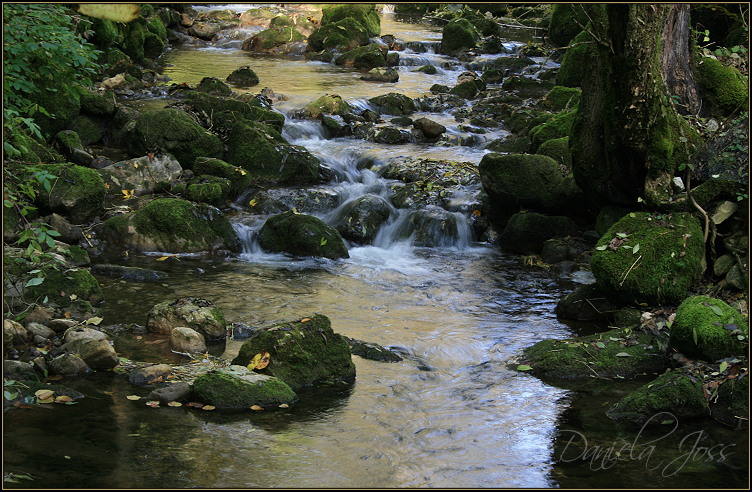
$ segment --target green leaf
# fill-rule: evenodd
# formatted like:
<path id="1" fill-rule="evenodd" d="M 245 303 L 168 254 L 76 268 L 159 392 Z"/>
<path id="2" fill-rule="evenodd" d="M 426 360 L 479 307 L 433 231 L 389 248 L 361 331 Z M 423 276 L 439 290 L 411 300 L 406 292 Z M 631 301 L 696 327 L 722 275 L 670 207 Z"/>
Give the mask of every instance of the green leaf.
<path id="1" fill-rule="evenodd" d="M 728 367 L 728 366 L 727 362 L 724 361 L 720 364 L 719 368 L 719 372 L 721 373 L 725 371 Z"/>
<path id="2" fill-rule="evenodd" d="M 44 282 L 44 280 L 46 279 L 37 277 L 31 279 L 26 283 L 25 287 L 27 287 L 39 285 Z"/>
<path id="3" fill-rule="evenodd" d="M 695 327 L 694 326 L 692 330 L 693 336 L 693 340 L 696 346 L 697 344 L 698 346 L 698 335 Z"/>
<path id="4" fill-rule="evenodd" d="M 633 251 L 632 249 L 633 254 L 635 254 L 639 251 L 640 247 L 640 245 L 638 244 L 634 246 Z"/>
<path id="5" fill-rule="evenodd" d="M 606 345 L 605 344 L 601 342 L 597 342 L 595 346 L 601 349 L 605 349 L 606 347 Z"/>
<path id="6" fill-rule="evenodd" d="M 516 369 L 519 371 L 528 371 L 532 369 L 532 367 L 528 365 L 522 364 L 520 365 L 518 365 Z"/>
<path id="7" fill-rule="evenodd" d="M 324 237 L 322 237 L 320 241 L 320 245 L 323 246 L 327 244 L 327 239 Z"/>
<path id="8" fill-rule="evenodd" d="M 12 393 L 8 391 L 4 391 L 4 395 L 7 400 L 14 400 L 18 395 L 18 393 Z"/>
<path id="9" fill-rule="evenodd" d="M 627 234 L 622 232 L 617 233 L 615 234 L 620 238 L 627 238 Z"/>
<path id="10" fill-rule="evenodd" d="M 710 308 L 716 315 L 722 316 L 723 313 L 721 309 L 717 306 L 715 306 L 711 305 Z"/>
<path id="11" fill-rule="evenodd" d="M 625 352 L 621 352 L 614 355 L 617 357 L 631 357 L 631 355 Z"/>
<path id="12" fill-rule="evenodd" d="M 608 246 L 606 245 L 601 245 L 603 246 L 599 246 L 594 249 L 601 251 L 606 250 Z"/>

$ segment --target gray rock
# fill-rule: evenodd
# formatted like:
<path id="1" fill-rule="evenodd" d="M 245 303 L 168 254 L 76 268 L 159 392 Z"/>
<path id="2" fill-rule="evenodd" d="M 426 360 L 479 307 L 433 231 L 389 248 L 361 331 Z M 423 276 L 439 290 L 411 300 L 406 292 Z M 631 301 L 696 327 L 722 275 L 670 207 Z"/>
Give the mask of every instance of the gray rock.
<path id="1" fill-rule="evenodd" d="M 439 137 L 446 132 L 446 127 L 440 124 L 429 119 L 423 117 L 418 119 L 413 122 L 413 126 L 418 129 L 423 133 L 426 138 L 430 139 L 434 139 Z"/>
<path id="2" fill-rule="evenodd" d="M 61 348 L 70 353 L 76 354 L 90 367 L 96 369 L 110 369 L 116 367 L 119 363 L 119 358 L 109 340 L 105 339 L 82 338 L 73 340 L 64 344 Z"/>
<path id="3" fill-rule="evenodd" d="M 170 347 L 172 351 L 183 354 L 199 353 L 203 353 L 207 351 L 206 344 L 203 335 L 188 327 L 176 327 L 171 331 L 169 341 Z"/>
<path id="4" fill-rule="evenodd" d="M 226 323 L 221 309 L 208 300 L 198 298 L 184 297 L 172 303 L 166 302 L 155 305 L 148 314 L 147 321 L 147 329 L 152 332 L 168 335 L 176 328 L 180 326 L 190 328 L 202 334 L 206 341 L 218 341 L 226 338 Z"/>
<path id="5" fill-rule="evenodd" d="M 190 394 L 191 390 L 190 384 L 186 382 L 178 382 L 167 386 L 153 390 L 148 396 L 149 400 L 157 400 L 163 403 L 167 403 L 177 401 L 186 400 Z"/>
<path id="6" fill-rule="evenodd" d="M 91 328 L 83 327 L 74 327 L 67 330 L 66 331 L 63 337 L 64 342 L 68 343 L 73 341 L 82 339 L 103 340 L 109 340 L 108 335 L 103 332 Z"/>
<path id="7" fill-rule="evenodd" d="M 50 361 L 49 366 L 52 371 L 63 376 L 78 376 L 87 374 L 91 372 L 91 368 L 85 363 L 83 359 L 74 354 L 66 353 L 55 358 Z"/>
<path id="8" fill-rule="evenodd" d="M 11 320 L 5 319 L 3 323 L 4 325 L 4 331 L 5 337 L 12 336 L 12 344 L 20 344 L 28 342 L 30 335 L 27 329 L 25 328 L 19 323 Z"/>
<path id="9" fill-rule="evenodd" d="M 7 380 L 37 380 L 33 365 L 27 362 L 11 360 L 3 360 L 3 366 L 4 378 Z"/>
<path id="10" fill-rule="evenodd" d="M 150 366 L 134 369 L 129 372 L 129 381 L 132 385 L 139 386 L 143 386 L 145 385 L 163 381 L 165 377 L 173 372 L 173 368 L 168 364 L 156 364 Z"/>

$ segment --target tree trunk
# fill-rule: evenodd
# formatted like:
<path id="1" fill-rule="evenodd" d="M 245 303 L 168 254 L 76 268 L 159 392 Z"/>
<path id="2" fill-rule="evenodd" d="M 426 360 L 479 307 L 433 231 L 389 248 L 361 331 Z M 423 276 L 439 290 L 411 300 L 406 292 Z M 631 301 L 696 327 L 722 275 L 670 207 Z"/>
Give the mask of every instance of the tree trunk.
<path id="1" fill-rule="evenodd" d="M 661 46 L 660 59 L 661 75 L 669 93 L 680 98 L 677 108 L 678 112 L 683 115 L 698 115 L 701 109 L 699 93 L 691 69 L 690 45 L 689 40 L 690 27 L 689 23 L 690 17 L 690 4 L 674 4 L 671 9 L 664 24 L 661 39 Z"/>
<path id="2" fill-rule="evenodd" d="M 575 179 L 580 187 L 599 204 L 609 203 L 625 206 L 634 206 L 640 197 L 653 198 L 670 192 L 670 179 L 680 163 L 688 161 L 687 127 L 671 104 L 664 86 L 661 67 L 661 45 L 668 53 L 665 60 L 676 60 L 672 43 L 681 37 L 677 29 L 684 29 L 678 20 L 669 22 L 669 14 L 674 11 L 674 6 L 663 4 L 582 4 L 590 19 L 588 26 L 593 41 L 588 50 L 587 63 L 583 67 L 582 96 L 570 139 Z M 665 31 L 673 34 L 663 37 L 664 25 L 670 27 Z"/>

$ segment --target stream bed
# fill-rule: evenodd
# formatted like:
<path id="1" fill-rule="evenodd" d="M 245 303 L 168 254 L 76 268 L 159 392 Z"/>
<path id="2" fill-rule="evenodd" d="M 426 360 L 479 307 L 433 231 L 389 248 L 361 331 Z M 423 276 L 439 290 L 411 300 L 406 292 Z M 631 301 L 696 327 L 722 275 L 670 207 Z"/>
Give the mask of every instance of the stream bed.
<path id="1" fill-rule="evenodd" d="M 747 487 L 748 436 L 710 421 L 641 428 L 607 419 L 604 410 L 647 380 L 544 381 L 506 367 L 521 349 L 547 338 L 566 338 L 602 331 L 606 326 L 559 321 L 552 311 L 560 298 L 593 278 L 585 270 L 569 277 L 524 264 L 522 258 L 477 241 L 468 227 L 459 240 L 435 248 L 417 247 L 385 229 L 372 246 L 349 245 L 349 260 L 297 259 L 261 251 L 254 238 L 262 223 L 238 205 L 227 213 L 244 242 L 244 254 L 225 259 L 186 255 L 157 262 L 157 254 L 91 260 L 159 270 L 169 275 L 157 283 L 136 283 L 102 277 L 105 324 L 130 323 L 145 325 L 147 313 L 155 304 L 188 295 L 212 300 L 229 320 L 257 327 L 320 313 L 329 317 L 335 332 L 395 349 L 405 357 L 398 363 L 376 362 L 353 356 L 358 376 L 352 388 L 302 391 L 298 403 L 283 411 L 234 413 L 179 407 L 152 408 L 125 396 L 146 396 L 152 388 L 131 387 L 124 376 L 104 371 L 66 384 L 88 396 L 75 405 L 53 405 L 4 413 L 4 462 L 6 471 L 31 474 L 35 479 L 10 486 L 56 488 L 373 488 L 411 487 L 592 488 L 714 488 Z M 173 82 L 195 85 L 206 75 L 223 79 L 239 66 L 250 65 L 262 80 L 257 89 L 268 87 L 288 98 L 273 105 L 285 115 L 326 93 L 336 93 L 357 107 L 367 107 L 367 98 L 395 91 L 413 97 L 428 95 L 433 82 L 452 86 L 464 68 L 455 60 L 433 53 L 400 53 L 403 64 L 398 84 L 363 82 L 358 71 L 306 60 L 253 56 L 235 48 L 173 47 L 160 59 Z M 382 193 L 390 183 L 355 165 L 362 158 L 431 157 L 477 164 L 486 152 L 482 146 L 381 145 L 354 139 L 326 140 L 311 122 L 287 119 L 283 134 L 291 143 L 302 145 L 333 169 L 339 178 L 326 186 L 336 191 L 341 201 L 368 193 Z M 171 353 L 163 336 L 146 335 L 115 348 L 127 358 L 148 362 L 188 362 L 188 357 Z M 441 28 L 406 21 L 391 13 L 382 13 L 382 31 L 404 41 L 435 43 L 441 39 Z M 504 42 L 510 49 L 536 39 L 530 31 L 510 29 Z M 242 341 L 230 339 L 209 352 L 230 359 L 237 354 Z M 415 114 L 442 122 L 450 132 L 458 131 L 450 114 Z M 427 62 L 443 68 L 434 76 L 409 71 Z M 134 106 L 164 107 L 166 98 L 127 101 Z M 250 6 L 232 5 L 239 13 Z"/>

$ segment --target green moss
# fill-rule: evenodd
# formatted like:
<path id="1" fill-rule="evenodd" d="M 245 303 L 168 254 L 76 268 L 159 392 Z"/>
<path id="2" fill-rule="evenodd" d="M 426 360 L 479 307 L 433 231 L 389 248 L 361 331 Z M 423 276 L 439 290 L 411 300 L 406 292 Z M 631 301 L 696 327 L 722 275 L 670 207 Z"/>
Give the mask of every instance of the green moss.
<path id="1" fill-rule="evenodd" d="M 72 223 L 83 223 L 99 213 L 103 207 L 107 190 L 101 177 L 96 170 L 68 163 L 64 164 L 40 164 L 26 168 L 30 175 L 37 171 L 44 170 L 58 177 L 49 194 L 38 182 L 34 185 L 38 192 L 35 203 L 38 207 L 67 216 Z"/>
<path id="2" fill-rule="evenodd" d="M 253 179 L 251 175 L 241 167 L 233 166 L 226 162 L 219 159 L 200 157 L 195 162 L 193 168 L 194 173 L 200 175 L 209 175 L 228 179 L 230 182 L 232 194 L 236 196 L 247 189 L 252 183 Z"/>
<path id="3" fill-rule="evenodd" d="M 144 58 L 144 41 L 148 30 L 145 25 L 145 20 L 142 18 L 138 18 L 126 24 L 116 24 L 123 40 L 120 44 L 121 50 L 131 58 L 135 63 L 142 63 Z"/>
<path id="4" fill-rule="evenodd" d="M 700 263 L 705 253 L 703 235 L 698 221 L 690 213 L 677 213 L 660 217 L 644 212 L 634 212 L 624 217 L 610 228 L 597 244 L 591 263 L 591 268 L 600 288 L 627 304 L 636 302 L 654 305 L 677 305 L 685 299 L 689 288 L 700 273 Z"/>
<path id="5" fill-rule="evenodd" d="M 408 96 L 398 93 L 390 93 L 370 98 L 369 102 L 377 106 L 383 114 L 396 115 L 409 115 L 416 111 L 416 107 L 414 101 Z"/>
<path id="6" fill-rule="evenodd" d="M 197 399 L 207 402 L 219 409 L 243 410 L 249 410 L 251 406 L 256 405 L 270 409 L 277 407 L 282 403 L 291 404 L 297 400 L 297 396 L 289 386 L 279 379 L 272 378 L 253 384 L 229 375 L 220 373 L 209 373 L 201 376 L 194 381 L 192 389 L 193 394 Z"/>
<path id="7" fill-rule="evenodd" d="M 138 233 L 154 238 L 165 250 L 170 250 L 176 238 L 184 239 L 188 249 L 195 247 L 201 248 L 219 239 L 232 250 L 240 245 L 235 245 L 238 240 L 231 224 L 218 209 L 184 200 L 169 198 L 159 198 L 149 203 L 134 213 L 130 221 Z M 115 229 L 122 226 L 120 222 L 116 222 L 111 225 L 108 220 L 108 227 Z"/>
<path id="8" fill-rule="evenodd" d="M 159 35 L 146 31 L 144 34 L 144 39 L 143 50 L 145 59 L 150 59 L 155 60 L 162 55 L 166 45 L 166 43 Z"/>
<path id="9" fill-rule="evenodd" d="M 717 112 L 724 116 L 730 115 L 737 107 L 748 104 L 748 89 L 745 83 L 746 77 L 733 67 L 723 65 L 720 61 L 710 58 L 696 56 L 695 64 L 698 81 L 703 91 L 703 99 L 709 102 L 712 111 Z"/>
<path id="10" fill-rule="evenodd" d="M 69 152 L 76 148 L 82 149 L 83 147 L 78 135 L 75 131 L 66 130 L 60 132 L 55 136 L 55 140 L 58 145 L 66 151 Z"/>
<path id="11" fill-rule="evenodd" d="M 262 351 L 270 352 L 270 363 L 266 368 L 256 371 L 262 374 L 277 377 L 288 384 L 294 390 L 311 385 L 334 384 L 338 385 L 352 383 L 355 378 L 355 366 L 352 361 L 350 347 L 345 338 L 332 330 L 330 321 L 325 315 L 315 314 L 304 321 L 284 322 L 256 331 L 252 337 L 243 344 L 237 357 L 233 360 L 233 364 L 246 366 L 254 356 Z"/>
<path id="12" fill-rule="evenodd" d="M 652 373 L 664 370 L 661 345 L 654 335 L 623 329 L 617 329 L 588 336 L 565 340 L 544 340 L 523 350 L 519 361 L 532 367 L 532 374 L 563 379 L 586 377 L 613 377 L 618 376 L 630 378 L 646 373 Z M 617 354 L 630 354 L 627 356 Z"/>
<path id="13" fill-rule="evenodd" d="M 99 142 L 104 135 L 104 132 L 98 123 L 91 118 L 85 115 L 78 115 L 72 120 L 68 126 L 69 129 L 77 133 L 80 140 L 83 145 L 88 145 Z"/>
<path id="14" fill-rule="evenodd" d="M 562 137 L 545 141 L 538 149 L 537 154 L 550 157 L 560 165 L 560 168 L 563 167 L 571 170 L 572 166 L 572 156 L 569 147 L 569 137 Z"/>
<path id="15" fill-rule="evenodd" d="M 303 41 L 307 38 L 292 26 L 285 26 L 281 27 L 271 27 L 258 33 L 254 36 L 252 45 L 253 49 L 260 49 L 267 50 L 293 42 Z M 278 17 L 272 20 L 278 19 Z"/>
<path id="16" fill-rule="evenodd" d="M 369 70 L 373 68 L 386 66 L 386 61 L 387 47 L 374 43 L 366 46 L 362 46 L 347 52 L 341 55 L 335 59 L 335 65 L 351 66 L 355 68 Z"/>
<path id="17" fill-rule="evenodd" d="M 458 18 L 450 21 L 445 25 L 442 31 L 442 37 L 440 49 L 441 53 L 447 55 L 451 55 L 466 48 L 473 48 L 480 38 L 479 34 L 471 23 L 466 19 Z"/>
<path id="18" fill-rule="evenodd" d="M 381 31 L 380 26 L 380 18 L 375 4 L 341 4 L 337 5 L 331 5 L 322 7 L 322 13 L 321 26 L 323 27 L 327 25 L 337 23 L 345 19 L 350 18 L 356 21 L 365 28 L 368 37 L 379 36 Z"/>
<path id="19" fill-rule="evenodd" d="M 339 96 L 326 94 L 306 105 L 304 109 L 304 115 L 308 118 L 319 118 L 323 112 L 323 114 L 333 114 L 342 116 L 347 113 L 351 113 L 352 109 L 350 105 Z"/>
<path id="20" fill-rule="evenodd" d="M 120 34 L 114 22 L 109 20 L 94 18 L 88 18 L 93 22 L 92 27 L 94 34 L 89 40 L 91 42 L 101 49 L 105 50 L 120 41 Z"/>
<path id="21" fill-rule="evenodd" d="M 320 219 L 309 215 L 292 212 L 284 212 L 268 218 L 259 231 L 259 241 L 263 249 L 273 252 L 283 252 L 302 257 L 314 256 L 334 259 L 350 257 L 339 232 Z"/>
<path id="22" fill-rule="evenodd" d="M 614 420 L 623 420 L 641 423 L 646 422 L 663 412 L 667 412 L 678 418 L 693 418 L 709 415 L 709 411 L 704 395 L 701 381 L 677 371 L 673 371 L 662 375 L 653 381 L 624 398 L 607 411 L 607 415 Z M 660 418 L 653 422 L 657 424 L 666 419 Z"/>
<path id="23" fill-rule="evenodd" d="M 582 26 L 586 26 L 588 19 L 585 10 L 574 4 L 554 4 L 548 32 L 549 38 L 554 46 L 566 46 L 578 34 L 582 31 Z"/>
<path id="24" fill-rule="evenodd" d="M 571 111 L 560 113 L 551 118 L 543 124 L 530 129 L 529 134 L 531 138 L 532 146 L 531 150 L 536 151 L 545 142 L 554 139 L 558 139 L 563 137 L 567 137 L 571 134 L 572 125 L 576 116 L 576 109 Z"/>
<path id="25" fill-rule="evenodd" d="M 218 97 L 206 93 L 193 91 L 187 95 L 186 101 L 195 111 L 199 112 L 203 111 L 207 114 L 214 114 L 220 121 L 223 117 L 218 113 L 228 113 L 229 121 L 234 121 L 239 116 L 247 120 L 263 123 L 273 128 L 278 133 L 282 131 L 285 116 L 278 112 L 256 106 L 250 103 L 237 100 Z"/>
<path id="26" fill-rule="evenodd" d="M 556 76 L 556 85 L 574 88 L 582 86 L 582 73 L 584 72 L 587 61 L 588 53 L 588 42 L 591 41 L 591 36 L 587 31 L 583 31 L 576 35 L 570 44 L 575 46 L 567 49 Z"/>
<path id="27" fill-rule="evenodd" d="M 558 112 L 567 109 L 571 109 L 577 106 L 580 99 L 581 93 L 581 89 L 559 86 L 557 86 L 549 91 L 540 103 L 542 107 L 550 111 Z"/>
<path id="28" fill-rule="evenodd" d="M 232 96 L 232 89 L 226 84 L 217 78 L 213 77 L 204 77 L 197 86 L 196 91 L 200 93 L 207 93 L 214 96 Z"/>
<path id="29" fill-rule="evenodd" d="M 110 218 L 105 221 L 105 229 L 120 236 L 126 233 L 128 228 L 129 220 L 129 216 L 125 214 L 121 214 Z"/>
<path id="30" fill-rule="evenodd" d="M 366 28 L 354 19 L 349 17 L 331 24 L 323 25 L 311 33 L 308 39 L 309 48 L 313 51 L 317 52 L 325 49 L 327 50 L 336 49 L 340 51 L 348 51 L 368 44 L 369 38 Z"/>
<path id="31" fill-rule="evenodd" d="M 186 198 L 191 201 L 205 203 L 217 206 L 224 205 L 230 194 L 231 190 L 231 185 L 229 180 L 220 177 L 205 175 L 197 175 L 188 184 L 184 193 Z"/>
<path id="32" fill-rule="evenodd" d="M 165 25 L 162 20 L 159 16 L 155 16 L 147 19 L 146 21 L 147 29 L 152 33 L 159 37 L 163 41 L 167 40 L 167 31 Z"/>
<path id="33" fill-rule="evenodd" d="M 41 272 L 40 276 L 44 277 L 44 282 L 36 286 L 26 287 L 24 297 L 28 300 L 42 300 L 46 297 L 50 300 L 64 306 L 68 306 L 72 303 L 70 295 L 74 295 L 82 300 L 86 300 L 96 305 L 103 301 L 103 294 L 98 282 L 88 270 L 76 268 L 60 271 L 51 266 L 44 266 L 40 268 Z"/>
<path id="34" fill-rule="evenodd" d="M 94 115 L 103 116 L 113 116 L 116 110 L 114 94 L 108 93 L 105 95 L 88 91 L 86 91 L 80 96 L 81 110 Z"/>
<path id="35" fill-rule="evenodd" d="M 748 341 L 738 339 L 736 334 L 731 334 L 732 330 L 737 329 L 744 335 L 748 335 L 748 328 L 745 318 L 736 310 L 721 300 L 703 296 L 693 296 L 684 301 L 677 310 L 675 320 L 671 328 L 671 345 L 687 357 L 696 357 L 709 362 L 732 356 L 745 354 Z"/>

